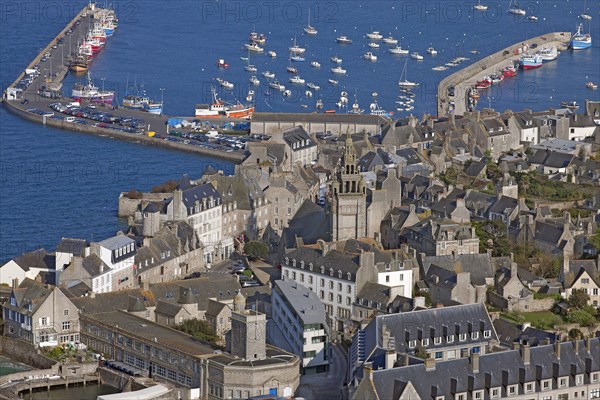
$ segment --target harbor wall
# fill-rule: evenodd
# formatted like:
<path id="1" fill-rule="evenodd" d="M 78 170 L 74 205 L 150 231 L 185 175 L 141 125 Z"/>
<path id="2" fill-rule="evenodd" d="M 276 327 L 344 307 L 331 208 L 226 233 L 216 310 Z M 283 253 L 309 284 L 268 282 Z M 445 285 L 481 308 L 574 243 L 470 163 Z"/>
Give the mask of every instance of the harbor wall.
<path id="1" fill-rule="evenodd" d="M 553 42 L 568 43 L 571 36 L 571 32 L 553 32 L 519 42 L 498 51 L 446 77 L 439 83 L 437 93 L 438 100 L 437 111 L 438 116 L 445 116 L 449 100 L 448 98 L 447 91 L 450 86 L 458 86 L 480 74 L 499 63 L 505 62 L 518 56 L 515 51 L 527 45 L 537 44 L 537 47 L 549 44 Z M 455 114 L 460 116 L 465 110 L 458 106 L 464 106 L 465 99 L 463 93 L 457 93 L 456 104 L 457 108 Z"/>
<path id="2" fill-rule="evenodd" d="M 84 133 L 109 137 L 130 142 L 141 143 L 154 146 L 219 158 L 234 162 L 241 162 L 244 158 L 244 154 L 224 152 L 196 146 L 192 146 L 181 143 L 169 141 L 144 135 L 137 135 L 110 129 L 80 124 L 44 117 L 40 115 L 30 113 L 9 101 L 4 101 L 4 105 L 9 112 L 30 121 L 57 128 L 70 130 L 75 132 Z"/>
<path id="3" fill-rule="evenodd" d="M 41 354 L 34 346 L 27 342 L 14 338 L 4 336 L 0 336 L 0 354 L 4 355 L 14 360 L 31 366 L 36 368 L 47 369 L 55 365 L 57 362 Z"/>

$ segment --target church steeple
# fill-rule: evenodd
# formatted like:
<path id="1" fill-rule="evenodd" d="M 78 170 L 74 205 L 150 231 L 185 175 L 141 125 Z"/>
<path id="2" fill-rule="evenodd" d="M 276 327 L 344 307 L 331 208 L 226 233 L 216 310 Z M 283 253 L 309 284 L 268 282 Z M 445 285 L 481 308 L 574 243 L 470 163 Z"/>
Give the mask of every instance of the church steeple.
<path id="1" fill-rule="evenodd" d="M 356 162 L 356 155 L 351 134 L 347 132 L 345 140 L 345 144 L 337 174 L 334 186 L 334 194 L 364 194 L 365 192 L 362 177 Z"/>

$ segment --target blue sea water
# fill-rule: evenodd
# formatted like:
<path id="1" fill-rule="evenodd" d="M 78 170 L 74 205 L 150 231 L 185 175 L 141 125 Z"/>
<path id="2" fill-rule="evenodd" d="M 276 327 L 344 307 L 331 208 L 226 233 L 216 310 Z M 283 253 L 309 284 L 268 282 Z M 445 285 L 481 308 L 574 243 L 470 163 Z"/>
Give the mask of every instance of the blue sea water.
<path id="1" fill-rule="evenodd" d="M 122 99 L 131 83 L 143 84 L 150 95 L 158 100 L 164 87 L 165 114 L 193 116 L 195 104 L 208 101 L 217 76 L 235 83 L 234 91 L 219 93 L 226 101 L 245 100 L 251 75 L 240 58 L 249 54 L 242 48 L 252 30 L 268 35 L 264 51 L 275 50 L 278 57 L 250 54 L 250 62 L 258 67 L 261 86 L 256 89 L 256 106 L 259 111 L 313 112 L 317 96 L 306 99 L 303 88 L 294 88 L 288 81 L 288 48 L 296 37 L 297 44 L 306 48 L 305 63 L 294 63 L 302 77 L 321 86 L 318 96 L 324 100 L 326 109 L 333 109 L 342 91 L 346 91 L 367 109 L 375 91 L 381 108 L 393 111 L 398 93 L 397 83 L 406 60 L 408 79 L 419 83 L 413 114 L 435 113 L 437 83 L 454 70 L 435 72 L 430 69 L 457 56 L 470 57 L 472 61 L 517 42 L 552 31 L 574 31 L 584 8 L 584 0 L 555 0 L 521 1 L 521 6 L 540 19 L 534 22 L 505 13 L 510 1 L 482 1 L 490 7 L 485 13 L 473 12 L 474 1 L 268 1 L 178 1 L 132 0 L 112 2 L 120 19 L 119 28 L 92 65 L 91 74 L 97 84 L 116 91 Z M 116 218 L 117 193 L 133 188 L 148 190 L 153 185 L 186 173 L 196 177 L 209 163 L 231 172 L 232 164 L 218 160 L 43 127 L 20 120 L 1 109 L 0 118 L 1 187 L 0 192 L 0 261 L 40 246 L 52 250 L 62 236 L 100 239 L 112 234 L 124 224 Z M 539 110 L 557 106 L 563 100 L 600 99 L 600 91 L 585 89 L 585 81 L 600 82 L 600 1 L 586 1 L 593 20 L 583 25 L 594 37 L 593 49 L 563 53 L 559 59 L 534 71 L 521 72 L 516 79 L 509 79 L 481 99 L 480 106 Z M 0 81 L 4 89 L 86 1 L 0 1 Z M 373 30 L 398 38 L 402 47 L 425 55 L 423 62 L 389 54 L 385 43 L 378 49 L 368 49 L 365 34 Z M 261 72 L 268 69 L 276 73 L 278 79 L 294 92 L 288 99 L 277 93 L 264 94 L 268 90 Z M 348 75 L 336 78 L 331 72 L 330 56 L 340 56 Z M 312 25 L 320 32 L 314 37 L 303 34 L 302 28 L 306 25 L 310 8 Z M 334 38 L 344 34 L 354 41 L 351 45 L 337 45 Z M 380 57 L 374 64 L 361 58 L 368 50 Z M 219 70 L 214 62 L 223 57 L 231 67 Z M 69 76 L 65 82 L 65 91 L 80 78 Z M 425 53 L 430 45 L 440 52 L 435 58 Z M 322 64 L 319 70 L 309 66 L 314 59 Z M 329 78 L 340 80 L 338 87 L 326 83 Z M 480 55 L 472 55 L 469 50 L 480 50 Z"/>

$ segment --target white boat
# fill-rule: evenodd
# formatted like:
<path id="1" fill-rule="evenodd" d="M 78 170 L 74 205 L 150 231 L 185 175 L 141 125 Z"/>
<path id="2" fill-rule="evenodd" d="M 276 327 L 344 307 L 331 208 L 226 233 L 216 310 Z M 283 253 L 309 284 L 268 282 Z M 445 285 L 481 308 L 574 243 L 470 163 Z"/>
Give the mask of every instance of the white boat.
<path id="1" fill-rule="evenodd" d="M 314 95 L 313 94 L 312 91 L 308 90 L 306 90 L 305 93 L 305 97 L 310 98 Z"/>
<path id="2" fill-rule="evenodd" d="M 253 65 L 249 64 L 243 68 L 245 69 L 245 70 L 249 72 L 257 72 L 257 67 Z"/>
<path id="3" fill-rule="evenodd" d="M 412 58 L 418 61 L 421 61 L 425 58 L 417 52 L 413 52 L 412 54 L 411 52 L 411 58 Z"/>
<path id="4" fill-rule="evenodd" d="M 538 54 L 540 54 L 543 62 L 553 61 L 554 60 L 558 57 L 559 53 L 556 47 L 554 46 L 552 47 L 543 47 L 538 50 Z"/>
<path id="5" fill-rule="evenodd" d="M 292 93 L 290 90 L 284 90 L 283 95 L 285 97 L 290 97 Z"/>
<path id="6" fill-rule="evenodd" d="M 322 99 L 318 99 L 315 106 L 318 109 L 322 109 L 324 106 Z"/>
<path id="7" fill-rule="evenodd" d="M 387 44 L 391 44 L 396 45 L 398 42 L 399 41 L 391 36 L 390 36 L 383 39 L 383 42 Z"/>
<path id="8" fill-rule="evenodd" d="M 332 67 L 331 72 L 338 74 L 345 75 L 347 71 L 340 66 L 337 66 L 333 68 Z"/>
<path id="9" fill-rule="evenodd" d="M 216 78 L 216 81 L 223 87 L 227 89 L 232 89 L 234 88 L 234 84 L 228 81 L 221 78 Z"/>
<path id="10" fill-rule="evenodd" d="M 289 51 L 294 54 L 302 54 L 307 50 L 297 45 L 295 36 L 294 39 L 294 44 L 293 46 L 289 48 Z"/>
<path id="11" fill-rule="evenodd" d="M 538 17 L 531 15 L 533 16 L 529 16 L 528 19 L 529 20 L 534 21 L 538 21 Z"/>
<path id="12" fill-rule="evenodd" d="M 260 84 L 260 80 L 254 75 L 250 78 L 250 82 L 255 86 L 259 86 Z"/>
<path id="13" fill-rule="evenodd" d="M 316 61 L 312 61 L 311 64 L 312 67 L 316 68 L 320 68 L 321 66 L 321 64 L 320 63 Z"/>
<path id="14" fill-rule="evenodd" d="M 249 58 L 244 56 L 240 56 L 240 60 L 244 61 L 248 61 L 249 59 Z"/>
<path id="15" fill-rule="evenodd" d="M 368 46 L 372 48 L 378 48 L 381 46 L 377 43 L 371 42 L 367 44 L 369 45 Z"/>
<path id="16" fill-rule="evenodd" d="M 438 54 L 437 49 L 436 51 L 433 47 L 429 47 L 427 50 L 427 54 L 428 53 L 431 55 L 436 55 Z"/>
<path id="17" fill-rule="evenodd" d="M 245 44 L 246 49 L 250 51 L 261 53 L 264 52 L 264 48 L 260 47 L 257 43 L 253 42 L 254 43 L 249 43 Z"/>
<path id="18" fill-rule="evenodd" d="M 370 52 L 367 52 L 367 53 L 363 55 L 363 58 L 370 61 L 377 61 L 377 56 L 376 56 Z"/>
<path id="19" fill-rule="evenodd" d="M 481 0 L 479 0 L 477 5 L 474 6 L 474 9 L 478 11 L 485 11 L 489 8 L 487 7 L 489 6 L 481 4 Z"/>
<path id="20" fill-rule="evenodd" d="M 518 6 L 518 1 L 515 0 L 513 6 L 513 0 L 511 0 L 509 4 L 508 10 L 508 14 L 509 13 L 517 15 L 526 15 L 526 11 Z"/>
<path id="21" fill-rule="evenodd" d="M 336 80 L 332 79 L 328 79 L 328 83 L 332 84 L 333 85 L 338 85 L 339 82 Z"/>
<path id="22" fill-rule="evenodd" d="M 444 71 L 449 69 L 449 67 L 441 65 L 439 66 L 433 67 L 432 70 L 435 71 Z"/>
<path id="23" fill-rule="evenodd" d="M 308 82 L 310 83 L 307 83 L 307 87 L 314 90 L 320 90 L 320 86 L 312 82 Z"/>
<path id="24" fill-rule="evenodd" d="M 285 86 L 281 84 L 277 81 L 272 81 L 274 82 L 269 83 L 269 86 L 274 89 L 281 91 L 283 91 L 285 90 Z"/>
<path id="25" fill-rule="evenodd" d="M 267 52 L 269 53 L 267 53 L 269 57 L 275 58 L 277 55 L 275 51 L 271 50 L 269 51 Z"/>
<path id="26" fill-rule="evenodd" d="M 348 36 L 341 36 L 336 38 L 336 41 L 340 44 L 351 44 L 352 42 L 352 40 L 347 37 Z"/>
<path id="27" fill-rule="evenodd" d="M 304 79 L 297 75 L 295 75 L 289 79 L 290 82 L 294 84 L 298 84 L 302 85 L 305 84 L 305 79 Z"/>
<path id="28" fill-rule="evenodd" d="M 409 51 L 401 48 L 400 46 L 396 46 L 398 47 L 388 49 L 389 52 L 396 55 L 408 55 Z"/>
<path id="29" fill-rule="evenodd" d="M 369 39 L 378 40 L 382 39 L 383 37 L 378 31 L 374 31 L 370 33 L 367 33 L 366 35 Z"/>
<path id="30" fill-rule="evenodd" d="M 308 13 L 308 23 L 306 27 L 304 28 L 304 32 L 309 35 L 317 35 L 318 31 L 317 29 L 310 25 L 310 8 L 309 6 Z"/>
<path id="31" fill-rule="evenodd" d="M 331 56 L 331 61 L 335 63 L 340 64 L 342 61 L 342 59 L 337 56 L 333 56 L 332 58 Z"/>
<path id="32" fill-rule="evenodd" d="M 590 81 L 586 83 L 586 88 L 592 89 L 594 90 L 598 88 L 598 85 L 591 81 Z"/>
<path id="33" fill-rule="evenodd" d="M 269 71 L 265 71 L 261 74 L 266 78 L 270 79 L 274 79 L 275 77 L 275 73 Z"/>
<path id="34" fill-rule="evenodd" d="M 405 64 L 398 83 L 401 88 L 413 88 L 419 85 L 417 84 L 419 83 L 412 82 L 407 80 L 407 65 L 408 59 L 406 59 Z"/>
<path id="35" fill-rule="evenodd" d="M 579 17 L 584 20 L 592 20 L 592 16 L 588 13 L 587 2 L 587 0 L 584 0 L 584 10 L 583 12 Z"/>

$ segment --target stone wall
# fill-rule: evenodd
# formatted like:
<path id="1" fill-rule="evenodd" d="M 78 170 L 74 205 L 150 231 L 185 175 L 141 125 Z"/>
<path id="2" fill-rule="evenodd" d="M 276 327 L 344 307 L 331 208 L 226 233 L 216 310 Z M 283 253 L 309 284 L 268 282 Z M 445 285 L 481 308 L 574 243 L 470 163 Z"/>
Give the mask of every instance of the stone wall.
<path id="1" fill-rule="evenodd" d="M 57 363 L 57 362 L 41 354 L 34 346 L 27 342 L 14 338 L 4 336 L 0 336 L 0 354 L 4 355 L 16 361 L 38 368 L 46 369 L 50 368 Z"/>
<path id="2" fill-rule="evenodd" d="M 132 199 L 128 197 L 126 192 L 122 192 L 119 197 L 118 204 L 118 218 L 126 218 L 134 215 L 141 203 L 143 207 L 144 206 L 153 201 L 161 201 L 166 199 L 172 197 L 172 193 L 141 193 L 143 198 L 137 199 Z"/>
<path id="3" fill-rule="evenodd" d="M 34 370 L 24 371 L 13 373 L 8 375 L 0 376 L 0 385 L 1 385 L 10 381 L 15 381 L 27 379 L 32 378 L 32 379 L 41 378 L 47 376 L 53 376 L 57 374 L 58 370 L 57 366 L 47 369 L 40 369 Z"/>
<path id="4" fill-rule="evenodd" d="M 97 371 L 100 377 L 102 383 L 116 388 L 122 392 L 128 392 L 132 390 L 132 385 L 133 377 L 129 375 L 104 367 L 98 367 Z"/>

